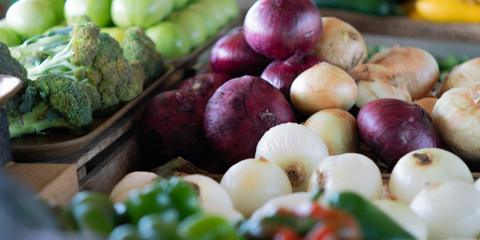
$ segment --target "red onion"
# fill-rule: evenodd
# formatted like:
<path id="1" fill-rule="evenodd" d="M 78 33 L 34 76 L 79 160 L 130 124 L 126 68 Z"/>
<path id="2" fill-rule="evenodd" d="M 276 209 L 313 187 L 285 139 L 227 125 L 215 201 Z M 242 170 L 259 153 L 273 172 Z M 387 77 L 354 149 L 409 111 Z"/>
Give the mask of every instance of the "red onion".
<path id="1" fill-rule="evenodd" d="M 405 101 L 396 99 L 378 99 L 367 103 L 360 111 L 358 115 L 357 122 L 361 137 L 370 148 L 389 166 L 393 167 L 400 158 L 412 151 L 424 148 L 441 148 L 441 138 L 434 127 L 430 116 L 426 111 L 416 104 L 411 104 Z"/>
<path id="2" fill-rule="evenodd" d="M 191 78 L 187 80 L 180 85 L 179 90 L 183 90 L 191 92 L 196 94 L 200 96 L 205 100 L 205 105 L 211 97 L 219 87 L 232 78 L 228 75 L 217 73 L 208 73 L 206 74 L 198 75 Z"/>
<path id="3" fill-rule="evenodd" d="M 286 58 L 290 56 L 297 50 L 304 52 L 308 52 L 314 48 L 321 36 L 322 32 L 322 18 L 318 9 L 311 0 L 258 0 L 249 10 L 246 15 L 244 23 L 245 35 L 246 40 L 253 50 L 261 54 L 270 58 Z"/>
<path id="4" fill-rule="evenodd" d="M 289 58 L 285 60 L 278 59 L 268 65 L 266 69 L 262 73 L 261 77 L 267 81 L 282 92 L 286 98 L 290 103 L 290 88 L 292 84 L 296 77 L 306 70 L 322 61 L 313 56 L 306 55 L 298 50 L 296 53 Z"/>
<path id="5" fill-rule="evenodd" d="M 256 146 L 263 134 L 272 127 L 282 123 L 291 122 L 295 122 L 295 115 L 292 108 L 280 91 L 260 77 L 246 76 L 230 80 L 220 87 L 214 94 L 206 106 L 204 118 L 204 130 L 207 141 L 214 154 L 222 158 L 226 169 L 241 160 L 255 157 Z"/>
<path id="6" fill-rule="evenodd" d="M 148 157 L 158 161 L 167 161 L 180 156 L 194 163 L 202 160 L 208 153 L 208 148 L 203 131 L 203 118 L 206 102 L 199 96 L 187 91 L 180 91 L 174 90 L 161 93 L 151 100 L 144 110 L 140 124 L 141 130 L 142 147 L 146 148 L 147 155 L 154 155 Z"/>
<path id="7" fill-rule="evenodd" d="M 248 45 L 245 39 L 243 27 L 237 27 L 216 42 L 211 51 L 210 60 L 212 68 L 216 73 L 223 73 L 233 77 L 238 77 L 246 75 L 259 76 L 269 63 L 273 61 L 273 59 L 269 59 L 264 56 L 257 53 Z"/>

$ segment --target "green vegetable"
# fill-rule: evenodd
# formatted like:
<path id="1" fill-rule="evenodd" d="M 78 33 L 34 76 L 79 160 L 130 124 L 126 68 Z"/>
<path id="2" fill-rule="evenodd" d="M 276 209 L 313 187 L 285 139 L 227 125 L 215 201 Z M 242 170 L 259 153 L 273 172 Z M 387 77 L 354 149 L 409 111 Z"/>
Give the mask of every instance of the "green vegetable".
<path id="1" fill-rule="evenodd" d="M 396 15 L 403 14 L 402 8 L 393 1 L 389 0 L 365 0 L 361 1 L 353 0 L 312 0 L 316 5 L 320 7 L 337 8 L 348 10 L 355 11 L 362 13 L 380 15 Z"/>
<path id="2" fill-rule="evenodd" d="M 77 16 L 86 15 L 96 24 L 100 27 L 107 27 L 112 24 L 110 11 L 111 7 L 111 0 L 68 0 L 65 2 L 64 9 L 65 18 L 68 22 L 72 17 Z"/>
<path id="3" fill-rule="evenodd" d="M 237 2 L 234 0 L 222 0 L 217 2 L 220 5 L 228 20 L 232 19 L 238 16 L 240 12 L 239 9 Z"/>
<path id="4" fill-rule="evenodd" d="M 130 224 L 125 224 L 117 227 L 111 232 L 108 238 L 108 240 L 142 240 L 142 238 L 140 238 L 139 233 L 136 227 Z"/>
<path id="5" fill-rule="evenodd" d="M 211 8 L 212 14 L 212 15 L 216 20 L 216 22 L 220 28 L 221 27 L 224 26 L 228 21 L 229 17 L 222 7 L 221 4 L 218 4 L 217 0 L 197 0 L 194 2 L 205 4 L 207 5 L 210 10 Z"/>
<path id="6" fill-rule="evenodd" d="M 161 213 L 173 208 L 174 206 L 171 199 L 167 194 L 162 192 L 162 189 L 154 186 L 149 186 L 149 187 L 140 191 L 134 190 L 130 192 L 129 197 L 125 203 L 127 208 L 126 211 L 133 223 L 137 223 L 142 217 L 151 213 Z"/>
<path id="7" fill-rule="evenodd" d="M 103 32 L 107 33 L 118 42 L 119 42 L 120 46 L 124 45 L 123 44 L 123 40 L 125 32 L 125 30 L 117 27 L 110 27 L 106 28 L 100 28 L 101 32 Z"/>
<path id="8" fill-rule="evenodd" d="M 174 10 L 179 10 L 185 7 L 189 1 L 190 0 L 173 0 L 174 6 Z"/>
<path id="9" fill-rule="evenodd" d="M 183 219 L 187 217 L 200 211 L 201 209 L 199 204 L 197 195 L 195 191 L 189 183 L 182 181 L 178 181 L 178 179 L 174 179 L 169 181 L 173 186 L 169 194 L 171 198 L 173 203 L 178 211 L 181 219 Z"/>
<path id="10" fill-rule="evenodd" d="M 209 8 L 208 4 L 204 3 L 191 3 L 193 4 L 189 4 L 186 8 L 186 10 L 190 10 L 195 12 L 200 15 L 203 19 L 204 20 L 207 32 L 207 36 L 211 36 L 217 33 L 220 28 L 220 26 L 218 22 L 217 22 L 215 18 L 215 14 L 213 11 L 213 9 Z"/>
<path id="11" fill-rule="evenodd" d="M 162 54 L 165 59 L 169 59 L 176 58 L 187 55 L 190 51 L 192 46 L 191 45 L 189 37 L 185 29 L 184 29 L 179 25 L 175 23 L 167 21 L 164 21 L 145 30 L 146 35 L 154 42 L 156 50 Z"/>
<path id="12" fill-rule="evenodd" d="M 117 27 L 124 28 L 134 26 L 138 26 L 143 28 L 147 28 L 159 22 L 171 13 L 174 4 L 173 0 L 144 0 L 140 1 L 132 0 L 113 0 L 111 9 L 112 17 L 113 21 Z"/>
<path id="13" fill-rule="evenodd" d="M 415 238 L 393 221 L 393 220 L 362 197 L 355 193 L 346 191 L 344 192 L 334 193 L 329 199 L 329 203 L 332 207 L 341 209 L 353 215 L 358 221 L 362 230 L 364 239 L 386 240 L 415 239 Z"/>
<path id="14" fill-rule="evenodd" d="M 29 38 L 41 34 L 53 26 L 56 25 L 57 21 L 55 14 L 51 7 L 45 3 L 37 0 L 24 0 L 15 2 L 8 10 L 6 14 L 6 19 L 8 27 L 21 37 Z"/>
<path id="15" fill-rule="evenodd" d="M 53 31 L 56 30 L 62 29 L 67 27 L 67 25 L 59 24 L 61 25 L 56 25 L 46 30 L 43 34 L 48 34 Z"/>
<path id="16" fill-rule="evenodd" d="M 2 42 L 6 44 L 7 46 L 11 47 L 16 46 L 22 44 L 22 40 L 21 39 L 15 32 L 10 29 L 6 28 L 0 28 L 0 42 Z"/>
<path id="17" fill-rule="evenodd" d="M 176 23 L 186 30 L 191 44 L 194 49 L 199 46 L 205 42 L 207 38 L 207 30 L 204 22 L 201 16 L 193 11 L 187 10 L 181 10 L 183 11 L 178 11 L 171 14 L 166 20 Z"/>
<path id="18" fill-rule="evenodd" d="M 178 214 L 175 210 L 170 210 L 165 212 L 159 213 L 154 213 L 147 215 L 140 219 L 138 225 L 140 236 L 146 239 L 158 239 L 179 240 L 181 239 L 178 234 L 177 230 L 179 221 Z"/>
<path id="19" fill-rule="evenodd" d="M 58 23 L 64 20 L 64 10 L 65 0 L 36 0 L 39 1 L 46 3 L 54 12 L 57 22 Z"/>
<path id="20" fill-rule="evenodd" d="M 239 240 L 244 239 L 236 234 L 236 229 L 225 220 L 223 218 L 205 215 L 205 214 L 200 212 L 191 216 L 184 220 L 179 224 L 178 229 L 179 234 L 183 239 L 196 240 Z"/>
<path id="21" fill-rule="evenodd" d="M 1 42 L 0 43 L 0 74 L 4 75 L 8 75 L 16 77 L 22 80 L 24 87 L 25 85 L 26 88 L 28 79 L 27 78 L 27 72 L 25 68 L 21 65 L 21 63 L 12 56 L 7 45 Z"/>

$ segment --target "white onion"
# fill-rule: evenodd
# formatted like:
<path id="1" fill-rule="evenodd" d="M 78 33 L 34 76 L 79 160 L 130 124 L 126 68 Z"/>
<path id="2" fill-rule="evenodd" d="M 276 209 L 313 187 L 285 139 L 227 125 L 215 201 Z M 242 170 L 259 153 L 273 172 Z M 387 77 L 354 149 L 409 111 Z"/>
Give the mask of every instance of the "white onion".
<path id="1" fill-rule="evenodd" d="M 380 199 L 378 200 L 374 200 L 372 203 L 381 210 L 394 221 L 418 240 L 426 240 L 428 235 L 427 225 L 411 210 L 410 211 L 409 206 L 404 203 L 397 200 L 387 199 Z"/>
<path id="2" fill-rule="evenodd" d="M 250 219 L 259 219 L 266 216 L 270 213 L 275 211 L 281 208 L 292 212 L 302 203 L 307 201 L 311 201 L 311 194 L 306 192 L 299 192 L 277 197 L 272 199 L 267 202 L 260 208 L 255 211 L 252 215 Z"/>
<path id="3" fill-rule="evenodd" d="M 480 178 L 476 180 L 474 184 L 474 185 L 480 192 Z"/>
<path id="4" fill-rule="evenodd" d="M 368 56 L 366 44 L 361 34 L 353 27 L 349 24 L 335 17 L 322 17 L 323 28 L 322 35 L 315 47 L 313 55 L 324 59 L 328 62 L 341 68 L 346 71 L 348 71 L 356 66 L 365 62 Z"/>
<path id="5" fill-rule="evenodd" d="M 259 159 L 249 159 L 243 160 L 230 167 L 224 175 L 221 181 L 221 185 L 229 195 L 232 200 L 234 208 L 246 217 L 250 217 L 251 214 L 269 200 L 276 197 L 292 193 L 291 185 L 287 176 L 283 170 L 275 164 L 270 162 L 263 158 Z"/>
<path id="6" fill-rule="evenodd" d="M 426 185 L 448 180 L 461 180 L 473 184 L 473 178 L 469 169 L 463 161 L 455 155 L 445 150 L 434 148 L 427 148 L 413 151 L 407 154 L 398 161 L 391 174 L 389 184 L 389 189 L 392 196 L 405 203 L 409 204 L 412 200 Z"/>
<path id="7" fill-rule="evenodd" d="M 408 102 L 412 102 L 412 99 L 407 87 L 407 83 L 400 75 L 381 65 L 368 63 L 360 65 L 352 69 L 349 73 L 356 82 L 358 90 L 358 95 L 355 104 L 358 108 L 361 108 L 369 102 L 377 99 L 390 98 L 403 100 Z"/>
<path id="8" fill-rule="evenodd" d="M 241 221 L 245 219 L 243 215 L 242 214 L 231 207 L 222 204 L 218 204 L 214 202 L 208 201 L 209 202 L 205 202 L 201 203 L 201 207 L 205 214 L 212 216 L 218 216 L 223 218 L 233 225 L 237 224 Z"/>
<path id="9" fill-rule="evenodd" d="M 350 75 L 340 68 L 330 64 L 323 62 L 308 69 L 299 75 L 293 82 L 291 86 L 290 93 L 291 100 L 293 105 L 296 110 L 305 115 L 308 116 L 321 110 L 331 108 L 338 108 L 348 110 L 354 105 L 358 94 L 355 82 L 350 76 Z"/>
<path id="10" fill-rule="evenodd" d="M 480 192 L 472 184 L 456 180 L 450 180 L 430 185 L 422 190 L 413 200 L 410 205 L 410 209 L 418 215 L 427 225 L 429 239 L 468 238 L 472 238 L 477 237 L 480 233 Z"/>
<path id="11" fill-rule="evenodd" d="M 333 109 L 328 109 L 317 112 L 308 118 L 302 125 L 309 127 L 317 133 L 323 140 L 328 149 L 329 155 L 337 155 L 345 153 L 352 153 L 357 152 L 359 145 L 359 140 L 357 122 L 355 118 L 348 112 L 344 110 L 335 108 Z"/>
<path id="12" fill-rule="evenodd" d="M 445 79 L 442 87 L 439 92 L 439 96 L 440 96 L 447 91 L 452 88 L 458 87 L 462 87 L 480 83 L 480 58 L 474 58 L 455 67 Z"/>
<path id="13" fill-rule="evenodd" d="M 147 172 L 142 172 L 138 171 L 136 172 L 132 172 L 128 174 L 117 183 L 111 192 L 109 197 L 112 201 L 116 203 L 121 202 L 125 202 L 128 197 L 130 191 L 134 189 L 141 189 L 150 184 L 155 180 L 159 178 L 155 173 Z"/>
<path id="14" fill-rule="evenodd" d="M 228 194 L 219 183 L 209 177 L 203 175 L 198 174 L 190 175 L 181 178 L 185 181 L 192 183 L 197 190 L 200 203 L 211 202 L 215 203 L 218 205 L 224 205 L 228 207 L 233 208 L 233 203 Z"/>
<path id="15" fill-rule="evenodd" d="M 380 171 L 377 165 L 370 159 L 364 155 L 353 153 L 347 153 L 339 155 L 327 157 L 316 167 L 315 171 L 310 180 L 308 187 L 308 192 L 316 186 L 324 188 L 326 197 L 327 196 L 335 192 L 350 190 L 357 193 L 365 198 L 370 200 L 379 199 L 382 195 L 382 179 Z"/>
<path id="16" fill-rule="evenodd" d="M 473 85 L 466 87 L 458 87 L 451 89 L 442 95 L 438 100 L 433 109 L 432 119 L 435 127 L 438 131 L 445 142 L 452 148 L 453 152 L 465 161 L 480 161 L 480 133 L 480 124 L 479 120 L 480 116 L 480 85 Z"/>
<path id="17" fill-rule="evenodd" d="M 286 174 L 290 181 L 293 191 L 306 191 L 309 180 L 313 172 L 315 167 L 319 164 L 321 160 L 328 156 L 328 150 L 324 142 L 320 136 L 311 129 L 302 125 L 294 123 L 280 124 L 269 129 L 261 138 L 257 145 L 255 156 L 258 159 L 262 157 L 279 166 Z"/>

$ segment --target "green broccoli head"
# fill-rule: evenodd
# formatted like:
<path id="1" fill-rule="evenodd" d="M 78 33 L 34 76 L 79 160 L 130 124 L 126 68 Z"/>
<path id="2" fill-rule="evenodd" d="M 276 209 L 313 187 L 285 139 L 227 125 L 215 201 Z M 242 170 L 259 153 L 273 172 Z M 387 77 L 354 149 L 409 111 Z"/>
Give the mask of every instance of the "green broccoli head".
<path id="1" fill-rule="evenodd" d="M 23 85 L 26 86 L 28 81 L 27 75 L 27 71 L 21 63 L 17 60 L 11 56 L 8 46 L 2 42 L 0 42 L 0 74 L 4 75 L 8 75 L 16 77 L 22 80 Z"/>
<path id="2" fill-rule="evenodd" d="M 102 101 L 101 94 L 96 86 L 88 83 L 89 82 L 80 82 L 80 83 L 85 89 L 89 97 L 89 99 L 91 103 L 91 107 L 92 111 L 95 111 L 101 108 L 102 104 Z"/>
<path id="3" fill-rule="evenodd" d="M 98 49 L 98 42 L 97 40 L 100 33 L 100 28 L 92 22 L 87 22 L 87 23 L 75 25 L 72 32 L 71 31 L 72 38 L 71 42 L 72 46 L 72 52 L 73 54 L 70 59 L 70 62 L 75 65 L 87 66 L 92 65 L 94 59 L 97 53 Z"/>
<path id="4" fill-rule="evenodd" d="M 74 16 L 69 19 L 67 19 L 67 23 L 70 27 L 71 26 L 79 24 L 87 23 L 88 22 L 92 22 L 92 21 L 88 16 L 84 15 L 76 15 L 78 16 Z"/>
<path id="5" fill-rule="evenodd" d="M 93 121 L 91 103 L 87 91 L 83 85 L 67 77 L 59 75 L 45 75 L 36 79 L 34 83 L 39 96 L 55 110 L 59 112 L 63 118 L 65 118 L 73 127 L 81 129 L 89 129 Z"/>
<path id="6" fill-rule="evenodd" d="M 7 117 L 17 117 L 21 115 L 22 114 L 19 109 L 19 107 L 22 103 L 22 94 L 20 93 L 18 93 L 16 94 L 6 101 L 4 106 L 6 110 L 7 114 Z"/>
<path id="7" fill-rule="evenodd" d="M 117 88 L 117 96 L 121 102 L 127 102 L 133 99 L 137 96 L 141 94 L 143 91 L 144 75 L 139 72 L 138 73 L 138 69 L 133 69 L 123 55 L 119 54 L 121 55 L 117 55 L 117 71 L 118 75 L 122 82 Z"/>
<path id="8" fill-rule="evenodd" d="M 164 68 L 164 59 L 162 55 L 155 50 L 155 45 L 151 39 L 146 36 L 145 32 L 142 28 L 135 26 L 125 29 L 124 42 L 122 48 L 126 59 L 132 64 L 136 63 L 140 64 L 143 70 L 146 80 L 160 76 L 163 72 Z"/>

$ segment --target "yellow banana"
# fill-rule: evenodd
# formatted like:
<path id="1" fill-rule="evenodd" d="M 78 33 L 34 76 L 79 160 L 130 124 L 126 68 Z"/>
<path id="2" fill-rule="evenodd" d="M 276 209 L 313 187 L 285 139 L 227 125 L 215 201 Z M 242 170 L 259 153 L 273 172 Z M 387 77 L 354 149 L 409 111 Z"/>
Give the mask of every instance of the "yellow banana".
<path id="1" fill-rule="evenodd" d="M 415 10 L 423 19 L 440 22 L 480 22 L 480 4 L 479 0 L 418 0 L 415 4 Z"/>

